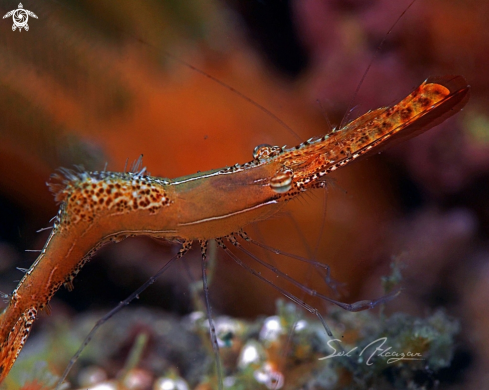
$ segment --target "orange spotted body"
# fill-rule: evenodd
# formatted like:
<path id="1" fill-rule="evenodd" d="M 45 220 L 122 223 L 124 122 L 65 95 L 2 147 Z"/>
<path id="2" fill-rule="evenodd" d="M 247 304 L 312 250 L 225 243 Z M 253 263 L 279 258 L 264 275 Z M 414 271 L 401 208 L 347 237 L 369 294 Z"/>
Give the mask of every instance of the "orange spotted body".
<path id="1" fill-rule="evenodd" d="M 10 296 L 8 305 L 0 315 L 0 382 L 5 378 L 22 348 L 39 310 L 43 309 L 62 284 L 72 290 L 72 281 L 81 268 L 102 245 L 119 241 L 127 237 L 139 235 L 189 242 L 199 240 L 204 247 L 207 240 L 230 236 L 253 222 L 266 219 L 277 212 L 284 204 L 309 189 L 324 187 L 327 174 L 370 152 L 378 152 L 386 142 L 414 136 L 441 122 L 461 109 L 468 99 L 468 86 L 461 76 L 448 76 L 443 78 L 429 79 L 398 104 L 369 112 L 344 127 L 320 138 L 310 140 L 290 149 L 263 145 L 255 149 L 253 160 L 245 164 L 173 179 L 164 179 L 145 175 L 145 170 L 123 173 L 61 170 L 62 175 L 55 175 L 50 187 L 61 206 L 52 232 L 41 253 Z"/>

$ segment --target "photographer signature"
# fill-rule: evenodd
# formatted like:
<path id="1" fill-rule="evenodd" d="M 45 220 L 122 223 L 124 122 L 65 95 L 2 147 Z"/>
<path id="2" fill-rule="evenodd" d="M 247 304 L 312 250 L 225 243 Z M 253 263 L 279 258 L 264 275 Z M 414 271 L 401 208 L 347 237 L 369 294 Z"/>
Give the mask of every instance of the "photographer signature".
<path id="1" fill-rule="evenodd" d="M 362 349 L 358 356 L 369 356 L 365 362 L 366 365 L 373 365 L 372 359 L 376 356 L 388 359 L 387 360 L 387 364 L 391 364 L 399 361 L 410 360 L 424 360 L 421 354 L 416 352 L 401 352 L 393 351 L 391 347 L 384 347 L 387 341 L 387 337 L 383 337 L 375 340 L 370 343 Z M 333 345 L 334 341 L 341 343 L 341 340 L 337 339 L 332 339 L 327 342 L 328 346 L 334 351 L 331 354 L 318 359 L 320 360 L 324 360 L 336 357 L 356 357 L 352 355 L 354 351 L 358 350 L 357 346 L 348 351 L 344 350 L 337 350 Z M 365 353 L 370 347 L 375 347 L 373 351 L 369 354 Z"/>

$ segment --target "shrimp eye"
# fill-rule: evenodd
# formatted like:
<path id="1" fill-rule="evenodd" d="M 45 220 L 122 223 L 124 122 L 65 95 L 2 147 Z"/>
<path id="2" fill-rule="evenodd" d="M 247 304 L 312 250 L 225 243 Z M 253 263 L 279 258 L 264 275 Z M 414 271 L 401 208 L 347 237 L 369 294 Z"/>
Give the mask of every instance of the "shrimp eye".
<path id="1" fill-rule="evenodd" d="M 281 150 L 281 148 L 277 146 L 272 146 L 268 144 L 260 144 L 254 148 L 253 154 L 253 158 L 256 160 L 260 160 L 270 158 L 275 156 L 279 154 Z"/>
<path id="2" fill-rule="evenodd" d="M 270 182 L 270 186 L 274 191 L 278 193 L 282 193 L 286 192 L 291 189 L 292 184 L 293 174 L 292 170 L 285 170 L 279 172 L 271 178 Z"/>

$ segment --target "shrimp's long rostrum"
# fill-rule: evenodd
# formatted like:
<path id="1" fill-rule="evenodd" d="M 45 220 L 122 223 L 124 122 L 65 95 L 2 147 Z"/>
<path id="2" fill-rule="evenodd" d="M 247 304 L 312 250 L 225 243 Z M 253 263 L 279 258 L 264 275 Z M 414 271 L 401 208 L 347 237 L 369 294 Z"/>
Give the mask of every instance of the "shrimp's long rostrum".
<path id="1" fill-rule="evenodd" d="M 429 79 L 398 104 L 369 112 L 342 128 L 320 138 L 308 141 L 289 149 L 264 145 L 255 149 L 253 160 L 245 164 L 173 179 L 164 179 L 145 175 L 145 170 L 123 173 L 61 170 L 61 174 L 56 174 L 49 185 L 61 205 L 52 231 L 41 253 L 9 297 L 8 305 L 0 315 L 0 382 L 6 377 L 22 348 L 39 311 L 44 308 L 62 284 L 72 290 L 72 281 L 81 268 L 102 245 L 111 242 L 116 242 L 131 236 L 142 235 L 160 238 L 182 240 L 187 243 L 198 240 L 204 243 L 208 240 L 232 235 L 250 223 L 268 218 L 275 213 L 288 201 L 309 189 L 326 186 L 323 177 L 329 173 L 370 152 L 378 152 L 389 140 L 398 140 L 414 136 L 438 124 L 461 109 L 467 101 L 470 92 L 466 82 L 460 75 Z"/>

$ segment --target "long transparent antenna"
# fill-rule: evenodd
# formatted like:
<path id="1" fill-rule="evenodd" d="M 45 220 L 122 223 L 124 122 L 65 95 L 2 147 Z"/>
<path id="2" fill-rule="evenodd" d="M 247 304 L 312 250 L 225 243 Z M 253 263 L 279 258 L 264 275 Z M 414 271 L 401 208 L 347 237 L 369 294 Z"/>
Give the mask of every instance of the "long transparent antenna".
<path id="1" fill-rule="evenodd" d="M 186 241 L 178 253 L 172 258 L 150 278 L 127 298 L 119 303 L 115 308 L 110 311 L 100 319 L 97 322 L 86 337 L 82 344 L 75 354 L 74 354 L 56 385 L 55 390 L 61 390 L 61 387 L 69 372 L 78 359 L 85 348 L 89 343 L 98 329 L 99 328 L 112 317 L 128 305 L 159 278 L 171 265 L 176 260 L 180 258 L 186 254 L 190 248 L 192 243 L 191 241 Z"/>
<path id="2" fill-rule="evenodd" d="M 173 55 L 166 51 L 163 51 L 163 54 L 174 61 L 179 63 L 211 80 L 221 86 L 236 94 L 245 101 L 259 109 L 278 123 L 300 142 L 302 142 L 302 138 L 288 125 L 281 119 L 275 114 L 243 93 L 219 79 L 209 74 L 203 70 L 198 68 L 187 62 Z"/>
<path id="3" fill-rule="evenodd" d="M 364 82 L 369 71 L 380 52 L 381 49 L 386 41 L 388 37 L 399 22 L 417 0 L 412 0 L 408 6 L 399 16 L 389 29 L 380 43 L 377 48 L 375 52 L 367 66 L 355 91 L 350 104 L 343 119 L 338 127 L 338 130 L 341 130 L 349 121 L 353 110 L 356 103 L 355 102 L 358 96 L 358 94 Z"/>

